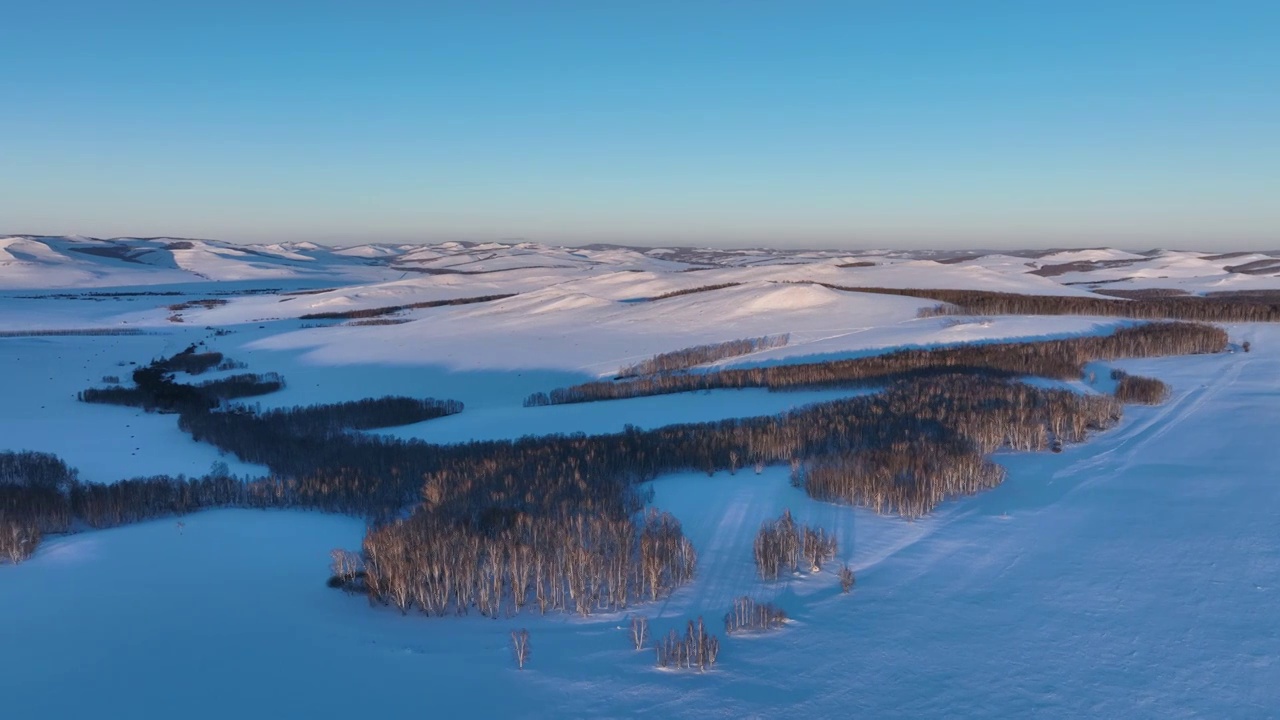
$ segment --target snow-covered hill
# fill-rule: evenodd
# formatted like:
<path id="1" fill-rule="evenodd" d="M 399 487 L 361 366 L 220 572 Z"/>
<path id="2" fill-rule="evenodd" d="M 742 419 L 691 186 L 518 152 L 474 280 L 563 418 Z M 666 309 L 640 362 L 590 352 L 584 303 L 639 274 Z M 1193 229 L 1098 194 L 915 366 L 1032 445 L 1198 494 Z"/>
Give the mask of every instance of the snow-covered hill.
<path id="1" fill-rule="evenodd" d="M 81 237 L 12 236 L 0 238 L 0 290 L 98 288 L 236 281 L 274 282 L 295 287 L 326 282 L 345 285 L 384 282 L 414 277 L 445 278 L 475 286 L 546 284 L 617 272 L 641 272 L 662 276 L 664 285 L 650 283 L 645 292 L 652 294 L 707 284 L 753 280 L 807 279 L 866 286 L 964 288 L 1044 293 L 1063 292 L 1062 287 L 1128 289 L 1171 287 L 1193 292 L 1280 287 L 1280 254 L 1155 251 L 1141 254 L 1109 249 L 1016 253 L 944 253 L 925 251 L 789 251 L 758 249 L 640 248 L 600 245 L 572 248 L 530 243 L 442 243 L 431 245 L 364 245 L 336 248 L 304 242 L 244 246 L 212 240 L 169 238 L 128 238 L 100 239 Z M 625 284 L 638 291 L 642 286 L 635 277 Z"/>
<path id="2" fill-rule="evenodd" d="M 1280 578 L 1274 518 L 1280 507 L 1274 476 L 1279 329 L 1272 325 L 1229 325 L 1233 341 L 1252 340 L 1256 351 L 1124 362 L 1120 367 L 1168 381 L 1173 395 L 1163 406 L 1127 408 L 1122 426 L 1057 454 L 1000 453 L 1010 479 L 995 490 L 950 502 L 915 523 L 815 501 L 789 484 L 787 468 L 665 475 L 652 483 L 658 505 L 677 514 L 700 555 L 698 576 L 666 602 L 640 606 L 659 634 L 701 614 L 711 623 L 743 592 L 780 603 L 793 618 L 781 633 L 726 642 L 719 666 L 705 676 L 665 673 L 627 643 L 625 615 L 429 619 L 400 613 L 324 588 L 328 551 L 360 544 L 361 520 L 309 512 L 225 510 L 49 539 L 23 565 L 0 565 L 0 639 L 22 652 L 0 662 L 0 699 L 14 717 L 75 717 L 126 706 L 135 717 L 222 717 L 256 707 L 271 716 L 436 713 L 485 717 L 618 717 L 645 713 L 673 717 L 1270 717 L 1278 706 L 1273 600 Z M 443 443 L 554 433 L 596 433 L 767 414 L 876 389 L 725 390 L 547 407 L 522 407 L 527 394 L 597 378 L 658 353 L 740 338 L 789 334 L 788 344 L 718 361 L 721 366 L 752 366 L 863 355 L 912 346 L 1097 334 L 1126 321 L 1078 316 L 921 317 L 933 301 L 850 290 L 857 287 L 944 288 L 1081 296 L 1114 289 L 1189 291 L 1280 289 L 1280 255 L 1095 249 L 1026 253 L 848 252 L 546 246 L 532 243 L 324 246 L 307 243 L 243 246 L 213 241 L 15 236 L 0 239 L 0 447 L 57 453 L 93 483 L 161 473 L 199 475 L 216 463 L 245 476 L 267 472 L 191 439 L 170 416 L 77 401 L 76 391 L 128 376 L 134 366 L 201 342 L 258 372 L 280 372 L 288 387 L 253 400 L 266 408 L 400 395 L 460 399 L 462 414 L 376 432 Z M 754 531 L 785 508 L 834 532 L 859 581 L 852 597 L 842 596 L 831 572 L 765 585 L 755 579 L 751 555 Z M 511 669 L 505 639 L 516 625 L 533 633 L 533 660 L 525 673 Z M 341 689 L 321 693 L 301 680 L 340 676 Z"/>

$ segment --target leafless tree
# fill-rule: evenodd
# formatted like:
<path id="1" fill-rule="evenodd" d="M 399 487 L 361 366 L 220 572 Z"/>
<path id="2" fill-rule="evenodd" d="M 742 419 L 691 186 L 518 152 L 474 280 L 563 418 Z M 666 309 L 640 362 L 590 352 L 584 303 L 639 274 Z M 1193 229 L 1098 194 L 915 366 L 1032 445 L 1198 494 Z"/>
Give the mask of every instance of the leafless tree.
<path id="1" fill-rule="evenodd" d="M 16 564 L 28 558 L 35 550 L 40 541 L 40 533 L 37 527 L 19 522 L 15 520 L 6 520 L 0 517 L 0 549 L 12 564 Z"/>
<path id="2" fill-rule="evenodd" d="M 732 610 L 725 617 L 725 632 L 730 635 L 736 633 L 750 631 L 765 631 L 781 627 L 786 622 L 786 614 L 782 609 L 771 603 L 758 603 L 752 598 L 745 596 L 735 600 Z"/>
<path id="3" fill-rule="evenodd" d="M 649 624 L 647 616 L 632 616 L 630 623 L 630 628 L 631 636 L 635 649 L 639 650 L 643 649 L 648 639 Z"/>
<path id="4" fill-rule="evenodd" d="M 696 621 L 689 621 L 683 638 L 673 629 L 660 642 L 655 645 L 656 663 L 659 668 L 690 669 L 698 669 L 701 673 L 711 668 L 718 661 L 719 643 L 717 636 L 707 634 L 703 621 L 700 616 Z"/>
<path id="5" fill-rule="evenodd" d="M 530 651 L 529 632 L 525 629 L 511 631 L 511 644 L 516 662 L 519 669 L 523 669 L 529 657 Z"/>
<path id="6" fill-rule="evenodd" d="M 762 579 L 775 581 L 784 570 L 796 573 L 804 569 L 812 573 L 820 572 L 822 563 L 834 557 L 836 550 L 836 540 L 822 529 L 798 525 L 787 509 L 778 520 L 763 523 L 754 543 L 754 551 L 757 568 Z"/>

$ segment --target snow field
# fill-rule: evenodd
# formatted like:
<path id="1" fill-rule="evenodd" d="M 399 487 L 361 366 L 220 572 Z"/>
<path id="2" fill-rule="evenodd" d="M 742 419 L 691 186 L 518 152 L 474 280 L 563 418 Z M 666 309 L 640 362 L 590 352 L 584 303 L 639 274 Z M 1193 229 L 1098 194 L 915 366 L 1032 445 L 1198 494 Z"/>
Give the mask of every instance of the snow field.
<path id="1" fill-rule="evenodd" d="M 587 617 L 523 615 L 513 619 L 407 617 L 325 587 L 329 549 L 358 547 L 365 528 L 359 519 L 305 512 L 222 510 L 48 539 L 28 563 L 0 567 L 0 692 L 7 717 L 82 717 L 121 707 L 138 718 L 310 717 L 429 714 L 482 717 L 1048 717 L 1275 717 L 1280 706 L 1280 637 L 1275 620 L 1280 574 L 1277 418 L 1280 414 L 1280 327 L 1231 325 L 1232 341 L 1252 340 L 1254 352 L 1121 362 L 1118 367 L 1169 382 L 1174 394 L 1162 407 L 1128 407 L 1121 426 L 1058 454 L 1000 454 L 1009 479 L 995 490 L 956 500 L 914 523 L 814 501 L 789 485 L 787 468 L 667 475 L 654 481 L 655 506 L 676 514 L 700 554 L 698 577 L 666 601 L 630 610 L 650 617 L 653 637 L 701 614 L 715 633 L 735 597 L 778 602 L 793 620 L 775 634 L 724 639 L 718 667 L 706 675 L 657 671 L 651 652 L 631 650 L 625 613 Z M 721 362 L 735 366 L 844 357 L 905 346 L 1106 332 L 1117 320 L 1074 317 L 916 318 L 928 301 L 835 291 L 784 280 L 1083 293 L 1060 277 L 1027 276 L 1029 258 L 991 255 L 955 264 L 871 254 L 875 268 L 836 268 L 850 256 L 816 254 L 797 266 L 764 252 L 721 257 L 726 268 L 673 274 L 684 251 L 650 257 L 624 248 L 555 252 L 535 245 L 347 250 L 341 256 L 304 243 L 257 250 L 271 257 L 215 249 L 179 250 L 149 266 L 69 253 L 67 239 L 49 244 L 29 240 L 0 242 L 0 287 L 30 281 L 33 262 L 67 270 L 44 284 L 164 282 L 186 294 L 97 301 L 0 297 L 0 330 L 126 326 L 150 332 L 139 336 L 0 338 L 0 449 L 52 451 L 96 482 L 148 474 L 201 474 L 219 459 L 240 475 L 264 472 L 190 440 L 169 416 L 75 402 L 75 392 L 149 360 L 202 340 L 255 372 L 279 371 L 290 386 L 255 401 L 268 408 L 399 394 L 463 400 L 465 413 L 385 433 L 445 442 L 549 432 L 596 432 L 767 413 L 848 393 L 730 391 L 527 409 L 518 406 L 526 394 L 608 375 L 627 362 L 697 344 L 790 331 L 790 346 Z M 784 509 L 838 536 L 838 559 L 822 573 L 765 585 L 756 580 L 751 548 L 757 529 Z M 1167 286 L 1175 279 L 1188 290 L 1240 285 L 1217 265 L 1176 253 L 1147 256 L 1088 251 L 1037 258 L 1036 264 L 1134 258 L 1134 265 L 1079 276 L 1147 278 L 1102 287 Z M 317 307 L 351 308 L 504 292 L 525 293 L 505 302 L 414 310 L 403 325 L 303 328 L 296 317 Z M 224 289 L 192 276 L 251 277 L 268 266 L 278 268 L 254 282 L 344 286 L 315 296 L 245 296 L 171 324 L 166 305 Z M 481 275 L 415 275 L 360 263 L 416 253 L 428 264 L 501 270 Z M 515 670 L 506 635 L 519 626 L 531 630 L 533 653 L 527 670 Z M 625 301 L 730 280 L 743 286 L 646 303 Z M 844 597 L 832 569 L 847 560 L 858 573 L 857 590 Z M 1273 278 L 1247 275 L 1250 286 L 1276 285 Z M 213 339 L 206 324 L 234 331 Z"/>

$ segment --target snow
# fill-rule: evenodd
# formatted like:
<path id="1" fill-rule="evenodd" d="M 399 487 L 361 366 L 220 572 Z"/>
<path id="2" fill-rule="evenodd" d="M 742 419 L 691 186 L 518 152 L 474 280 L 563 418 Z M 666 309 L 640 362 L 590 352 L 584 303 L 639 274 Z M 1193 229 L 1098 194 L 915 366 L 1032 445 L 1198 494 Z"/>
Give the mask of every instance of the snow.
<path id="1" fill-rule="evenodd" d="M 735 595 L 747 592 L 781 603 L 794 620 L 776 635 L 725 639 L 720 664 L 707 676 L 661 673 L 628 647 L 623 617 L 436 620 L 368 608 L 363 601 L 322 587 L 326 551 L 333 546 L 354 547 L 362 533 L 359 521 L 302 512 L 215 511 L 189 516 L 180 531 L 172 520 L 53 539 L 28 564 L 0 569 L 0 615 L 25 618 L 7 629 L 9 641 L 28 650 L 0 676 L 0 689 L 15 716 L 74 717 L 107 707 L 128 707 L 134 717 L 224 717 L 251 707 L 325 716 L 364 712 L 412 713 L 428 703 L 439 712 L 530 717 L 612 716 L 659 712 L 674 717 L 809 716 L 1265 717 L 1277 707 L 1275 593 L 1280 590 L 1280 543 L 1273 529 L 1280 493 L 1269 472 L 1280 459 L 1266 420 L 1280 410 L 1273 380 L 1280 367 L 1272 353 L 1125 362 L 1124 367 L 1171 380 L 1176 395 L 1165 407 L 1129 409 L 1122 426 L 1061 454 L 1003 454 L 1009 481 L 913 524 L 811 501 L 787 485 L 785 468 L 716 476 L 681 474 L 657 480 L 655 503 L 678 514 L 701 553 L 698 579 L 664 605 L 639 607 L 659 633 L 698 613 L 716 619 Z M 830 572 L 762 588 L 753 580 L 749 543 L 759 523 L 783 509 L 838 533 L 844 557 L 858 568 L 854 595 L 841 596 Z M 528 626 L 535 651 L 528 671 L 516 672 L 505 652 L 505 632 Z M 1272 327 L 1237 330 L 1260 347 L 1276 347 L 1280 335 Z M 333 692 L 303 690 L 307 679 L 342 677 Z M 136 678 L 147 677 L 148 693 L 135 692 Z"/>
<path id="2" fill-rule="evenodd" d="M 196 442 L 178 429 L 172 416 L 145 413 L 139 409 L 79 403 L 75 393 L 86 388 L 101 386 L 103 376 L 115 376 L 126 382 L 134 368 L 127 361 L 145 362 L 154 357 L 173 354 L 186 347 L 184 335 L 0 338 L 0 429 L 0 450 L 49 452 L 58 455 L 69 465 L 78 469 L 82 480 L 108 483 L 132 477 L 166 474 L 202 475 L 216 462 L 225 462 L 234 475 L 265 476 L 266 469 L 222 454 L 214 447 Z"/>
<path id="3" fill-rule="evenodd" d="M 720 664 L 705 676 L 657 671 L 627 640 L 627 615 L 430 619 L 368 604 L 324 586 L 332 547 L 358 548 L 364 524 L 358 519 L 307 512 L 224 510 L 48 539 L 28 563 L 0 566 L 0 664 L 4 717 L 84 717 L 110 708 L 134 717 L 331 716 L 432 712 L 452 717 L 1273 717 L 1280 706 L 1280 327 L 1228 326 L 1254 352 L 1098 364 L 1093 387 L 1087 381 L 1048 385 L 1104 392 L 1110 366 L 1164 379 L 1174 396 L 1161 407 L 1129 407 L 1120 426 L 1059 454 L 1004 453 L 995 458 L 1010 471 L 1000 488 L 949 503 L 915 523 L 814 501 L 789 485 L 787 468 L 667 475 L 653 482 L 656 504 L 682 520 L 701 558 L 692 583 L 660 604 L 631 608 L 650 617 L 655 636 L 701 614 L 714 628 L 734 598 L 744 594 L 779 603 L 792 619 L 781 632 L 723 640 Z M 837 291 L 814 283 L 1090 294 L 1072 281 L 1136 278 L 1099 287 L 1280 288 L 1273 277 L 1229 274 L 1222 268 L 1270 256 L 1204 260 L 1205 253 L 1060 252 L 1038 258 L 990 253 L 955 264 L 900 253 L 556 249 L 534 243 L 333 249 L 304 243 L 242 248 L 192 240 L 191 250 L 165 248 L 170 239 L 135 241 L 138 262 L 70 251 L 111 244 L 86 238 L 0 239 L 0 332 L 102 327 L 144 330 L 142 336 L 0 337 L 0 449 L 54 451 L 84 476 L 104 483 L 135 475 L 204 472 L 224 460 L 236 474 L 261 474 L 179 432 L 173 417 L 75 401 L 75 392 L 199 340 L 260 372 L 279 371 L 290 385 L 260 400 L 264 407 L 337 401 L 392 394 L 454 398 L 467 404 L 463 414 L 380 432 L 442 443 L 770 414 L 853 391 L 718 391 L 540 408 L 520 407 L 525 395 L 609 375 L 624 364 L 689 345 L 790 332 L 788 346 L 716 363 L 724 367 L 821 360 L 909 347 L 1103 333 L 1121 322 L 1085 317 L 918 318 L 923 299 Z M 850 597 L 841 594 L 832 572 L 761 585 L 754 575 L 750 544 L 760 523 L 789 508 L 798 519 L 835 532 L 859 585 Z M 297 317 L 326 309 L 369 308 L 514 291 L 516 297 L 487 303 L 410 310 L 391 326 L 304 327 Z M 29 288 L 151 288 L 181 295 L 31 299 Z M 319 294 L 216 295 L 229 303 L 171 321 L 167 304 L 215 296 L 214 292 L 330 288 Z M 1132 265 L 1053 277 L 1030 275 L 1033 265 L 1132 259 Z M 406 273 L 395 265 L 417 256 L 423 262 L 501 270 L 480 275 Z M 528 670 L 516 671 L 507 651 L 507 632 L 528 627 L 534 648 Z M 673 291 L 731 282 L 735 287 L 640 302 Z M 873 256 L 878 264 L 852 269 L 835 265 Z"/>

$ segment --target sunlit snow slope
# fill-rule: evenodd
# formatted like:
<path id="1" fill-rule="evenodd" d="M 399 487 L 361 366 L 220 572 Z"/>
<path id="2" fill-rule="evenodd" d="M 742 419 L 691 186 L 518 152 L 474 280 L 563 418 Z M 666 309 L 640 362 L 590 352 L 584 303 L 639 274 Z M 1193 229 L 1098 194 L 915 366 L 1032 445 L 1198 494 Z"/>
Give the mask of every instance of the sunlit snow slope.
<path id="1" fill-rule="evenodd" d="M 624 616 L 431 619 L 399 613 L 323 587 L 331 548 L 358 548 L 365 524 L 357 519 L 308 512 L 225 510 L 47 539 L 30 561 L 0 571 L 0 717 L 82 717 L 120 708 L 137 718 L 439 716 L 458 717 L 950 717 L 1265 718 L 1280 715 L 1280 532 L 1280 446 L 1273 437 L 1280 410 L 1280 327 L 1235 324 L 1232 341 L 1252 340 L 1254 352 L 1123 362 L 1121 368 L 1169 382 L 1174 396 L 1160 407 L 1128 407 L 1121 426 L 1058 454 L 1000 454 L 1010 478 L 994 491 L 952 502 L 915 523 L 813 501 L 789 485 L 786 468 L 669 475 L 654 480 L 654 504 L 677 514 L 700 554 L 698 578 L 662 604 L 639 606 L 658 634 L 702 614 L 713 626 L 739 594 L 775 600 L 793 619 L 776 635 L 725 639 L 719 665 L 705 676 L 655 671 L 650 653 L 630 650 Z M 1037 253 L 931 253 L 548 247 L 536 244 L 324 247 L 308 243 L 248 247 L 203 240 L 14 237 L 0 238 L 0 448 L 54 452 L 95 483 L 159 473 L 199 475 L 220 461 L 242 476 L 265 472 L 189 439 L 169 416 L 76 402 L 75 392 L 200 341 L 259 372 L 281 372 L 289 387 L 259 399 L 264 408 L 397 394 L 463 400 L 461 415 L 379 432 L 441 443 L 555 432 L 597 433 L 769 413 L 847 395 L 852 391 L 720 391 L 539 408 L 521 407 L 530 393 L 614 374 L 621 365 L 692 345 L 787 332 L 788 345 L 718 363 L 741 366 L 854 356 L 912 346 L 1094 334 L 1124 321 L 1092 317 L 920 317 L 932 301 L 835 289 L 839 287 L 959 288 L 1073 295 L 1156 288 L 1189 292 L 1280 289 L 1280 259 L 1271 255 L 1093 249 Z M 785 508 L 838 534 L 841 554 L 859 573 L 856 592 L 844 597 L 830 572 L 767 586 L 756 581 L 750 548 L 757 528 Z M 513 669 L 505 635 L 516 626 L 530 629 L 534 653 L 527 671 Z"/>

